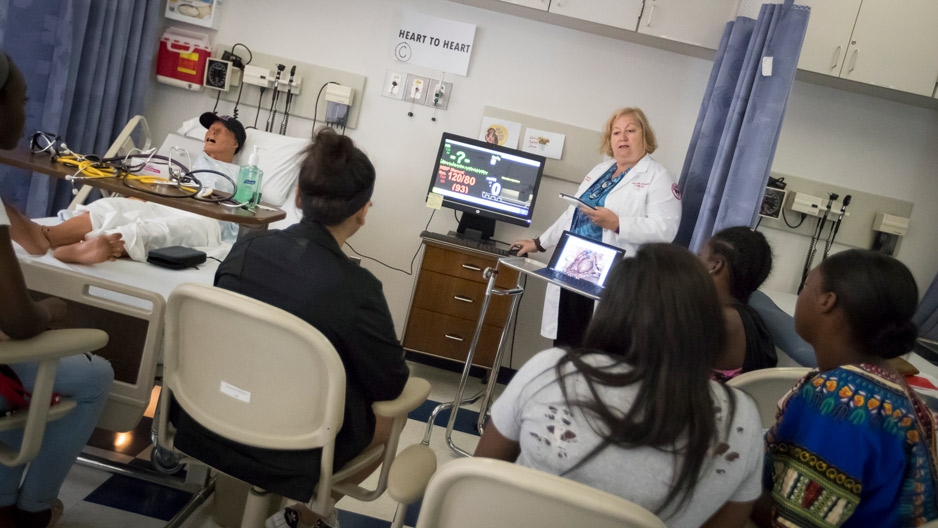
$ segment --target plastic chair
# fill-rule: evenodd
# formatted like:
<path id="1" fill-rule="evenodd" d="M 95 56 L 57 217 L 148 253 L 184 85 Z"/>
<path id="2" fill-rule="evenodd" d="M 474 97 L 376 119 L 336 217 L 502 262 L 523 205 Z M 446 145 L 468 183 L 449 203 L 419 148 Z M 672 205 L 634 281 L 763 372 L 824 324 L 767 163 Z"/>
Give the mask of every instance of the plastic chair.
<path id="1" fill-rule="evenodd" d="M 308 323 L 276 307 L 236 293 L 214 287 L 191 283 L 178 286 L 169 297 L 165 328 L 164 375 L 160 404 L 165 411 L 173 400 L 198 423 L 222 437 L 251 446 L 273 449 L 299 449 L 322 448 L 321 471 L 316 492 L 308 504 L 312 510 L 328 517 L 334 505 L 330 495 L 333 490 L 366 502 L 377 498 L 386 490 L 392 462 L 397 476 L 393 481 L 407 483 L 398 489 L 392 484 L 392 496 L 404 504 L 418 500 L 436 465 L 436 458 L 427 446 L 415 445 L 397 454 L 398 439 L 410 413 L 426 400 L 431 385 L 425 380 L 412 377 L 397 400 L 374 403 L 375 414 L 393 418 L 390 440 L 363 453 L 337 472 L 333 473 L 334 441 L 343 421 L 346 371 L 330 341 Z M 256 487 L 248 496 L 241 527 L 262 527 L 268 503 Z M 376 488 L 370 490 L 342 481 L 379 459 L 383 462 Z M 161 448 L 172 449 L 175 430 L 168 420 L 169 412 L 160 412 L 158 439 Z M 399 506 L 395 521 L 401 527 L 406 509 Z"/>
<path id="2" fill-rule="evenodd" d="M 652 513 L 632 502 L 578 482 L 499 460 L 480 458 L 465 458 L 446 463 L 432 478 L 426 491 L 416 528 L 567 528 L 573 526 L 596 528 L 662 528 L 666 525 Z"/>
<path id="3" fill-rule="evenodd" d="M 752 371 L 742 374 L 730 380 L 727 385 L 740 389 L 750 395 L 754 400 L 758 409 L 763 429 L 767 429 L 775 424 L 779 401 L 794 387 L 796 383 L 812 370 L 805 367 L 785 367 L 783 368 L 771 368 Z"/>
<path id="4" fill-rule="evenodd" d="M 28 411 L 0 417 L 0 431 L 23 429 L 24 433 L 19 451 L 0 442 L 0 463 L 11 467 L 26 464 L 36 457 L 40 448 L 46 424 L 62 417 L 76 407 L 76 401 L 65 398 L 55 405 L 51 406 L 54 379 L 60 358 L 98 350 L 108 343 L 108 335 L 104 331 L 93 329 L 67 329 L 63 330 L 49 330 L 29 339 L 0 341 L 0 364 L 13 364 L 38 361 L 39 367 Z"/>

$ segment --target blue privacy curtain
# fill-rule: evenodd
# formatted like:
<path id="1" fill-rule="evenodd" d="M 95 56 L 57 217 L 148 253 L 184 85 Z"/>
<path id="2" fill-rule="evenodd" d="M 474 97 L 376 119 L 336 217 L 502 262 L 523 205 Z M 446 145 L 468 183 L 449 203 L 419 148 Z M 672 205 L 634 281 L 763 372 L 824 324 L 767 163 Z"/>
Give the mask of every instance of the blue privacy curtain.
<path id="1" fill-rule="evenodd" d="M 26 137 L 38 130 L 60 135 L 75 152 L 102 154 L 131 117 L 142 112 L 157 42 L 161 0 L 0 0 L 0 47 L 9 54 L 25 76 L 28 87 Z M 14 203 L 31 217 L 48 216 L 67 206 L 71 197 L 71 183 L 0 165 L 0 193 L 5 201 Z"/>
<path id="2" fill-rule="evenodd" d="M 757 20 L 741 16 L 727 24 L 714 64 L 682 171 L 679 185 L 682 193 L 682 219 L 675 241 L 696 251 L 713 233 L 727 227 L 742 225 L 754 226 L 772 164 L 787 101 L 793 82 L 810 12 L 807 6 L 792 6 L 792 0 L 786 0 L 785 5 L 767 4 L 762 6 Z M 764 57 L 771 57 L 771 72 L 764 72 Z"/>
<path id="3" fill-rule="evenodd" d="M 923 297 L 915 315 L 913 321 L 919 328 L 918 332 L 920 337 L 933 341 L 938 341 L 938 277 L 937 275 Z M 938 352 L 938 346 L 934 346 L 930 348 L 934 351 L 932 355 L 926 354 L 926 357 L 931 357 Z"/>

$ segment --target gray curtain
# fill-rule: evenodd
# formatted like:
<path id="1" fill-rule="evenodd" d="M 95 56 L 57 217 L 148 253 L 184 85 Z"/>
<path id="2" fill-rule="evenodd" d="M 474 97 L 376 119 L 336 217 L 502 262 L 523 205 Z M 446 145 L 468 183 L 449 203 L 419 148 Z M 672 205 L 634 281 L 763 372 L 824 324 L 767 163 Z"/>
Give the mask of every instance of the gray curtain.
<path id="1" fill-rule="evenodd" d="M 757 20 L 741 17 L 728 23 L 718 50 L 681 175 L 682 219 L 675 241 L 696 251 L 714 233 L 726 227 L 742 225 L 754 226 L 772 164 L 787 101 L 793 82 L 810 12 L 807 6 L 792 6 L 792 0 L 786 0 L 785 5 L 763 4 Z M 771 76 L 763 75 L 763 57 L 772 57 Z"/>
<path id="2" fill-rule="evenodd" d="M 156 0 L 0 0 L 0 47 L 8 53 L 24 74 L 28 87 L 26 137 L 39 130 L 60 135 L 75 152 L 102 154 L 131 117 L 142 112 L 157 43 L 161 2 Z M 65 207 L 71 199 L 71 183 L 0 165 L 0 191 L 4 200 L 14 203 L 32 217 L 48 216 Z"/>
<path id="3" fill-rule="evenodd" d="M 923 297 L 915 315 L 912 321 L 919 327 L 919 336 L 934 341 L 938 341 L 938 277 L 937 275 Z"/>

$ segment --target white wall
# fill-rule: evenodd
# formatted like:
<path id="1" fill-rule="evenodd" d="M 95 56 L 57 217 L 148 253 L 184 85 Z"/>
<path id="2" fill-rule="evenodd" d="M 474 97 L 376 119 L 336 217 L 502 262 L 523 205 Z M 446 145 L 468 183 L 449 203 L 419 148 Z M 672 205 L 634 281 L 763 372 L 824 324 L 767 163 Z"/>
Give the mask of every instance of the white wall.
<path id="1" fill-rule="evenodd" d="M 660 146 L 654 157 L 679 176 L 712 62 L 445 1 L 415 0 L 279 0 L 268 2 L 226 2 L 215 42 L 243 42 L 254 50 L 364 75 L 367 79 L 358 128 L 348 132 L 373 159 L 379 174 L 368 225 L 350 241 L 359 251 L 400 268 L 408 267 L 431 212 L 422 205 L 441 131 L 476 136 L 484 106 L 489 105 L 598 130 L 611 111 L 622 106 L 642 106 L 657 132 Z M 938 269 L 934 256 L 938 241 L 928 232 L 938 219 L 938 209 L 927 205 L 938 199 L 938 187 L 931 182 L 938 162 L 938 123 L 936 112 L 798 82 L 790 99 L 774 170 L 915 202 L 912 226 L 898 256 L 910 266 L 923 290 Z M 437 113 L 437 122 L 430 122 L 431 108 L 416 107 L 412 118 L 406 115 L 410 105 L 379 95 L 387 69 L 437 77 L 439 73 L 394 61 L 391 50 L 394 21 L 403 8 L 478 25 L 468 77 L 446 76 L 455 83 L 448 111 Z M 214 97 L 153 83 L 148 97 L 147 114 L 157 139 L 183 121 L 213 106 Z M 539 234 L 557 217 L 566 204 L 548 197 L 575 189 L 575 184 L 549 178 L 544 180 L 531 231 L 500 224 L 495 237 L 503 240 Z M 522 302 L 514 365 L 549 343 L 537 335 L 543 287 L 531 287 Z M 790 291 L 791 276 L 799 275 L 808 240 L 772 231 L 779 263 L 769 283 Z M 412 278 L 367 261 L 363 263 L 382 280 L 398 330 L 402 331 L 413 284 Z M 435 214 L 429 229 L 443 233 L 456 226 L 452 211 L 444 209 Z M 311 121 L 291 118 L 289 135 L 309 135 Z M 253 123 L 254 108 L 242 106 L 241 121 Z M 222 101 L 219 111 L 230 111 L 231 106 Z"/>

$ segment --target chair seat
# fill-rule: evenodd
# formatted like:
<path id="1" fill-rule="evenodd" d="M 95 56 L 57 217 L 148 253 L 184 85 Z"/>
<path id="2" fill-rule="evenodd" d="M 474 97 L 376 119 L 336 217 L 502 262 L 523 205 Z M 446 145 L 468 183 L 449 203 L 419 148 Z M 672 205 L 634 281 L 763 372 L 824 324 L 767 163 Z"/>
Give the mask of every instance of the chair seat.
<path id="1" fill-rule="evenodd" d="M 408 447 L 397 454 L 389 472 L 387 490 L 392 499 L 403 504 L 411 504 L 422 498 L 425 492 L 428 482 L 435 472 L 437 467 L 437 458 L 431 447 L 421 444 L 416 444 Z"/>

